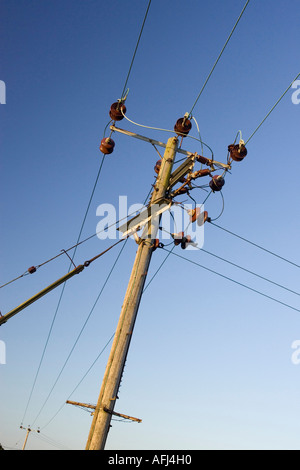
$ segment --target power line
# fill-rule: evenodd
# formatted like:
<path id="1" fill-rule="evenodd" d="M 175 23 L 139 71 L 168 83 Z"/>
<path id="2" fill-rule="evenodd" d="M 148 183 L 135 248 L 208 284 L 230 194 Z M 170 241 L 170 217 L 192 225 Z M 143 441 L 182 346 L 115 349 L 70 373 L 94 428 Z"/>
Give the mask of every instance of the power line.
<path id="1" fill-rule="evenodd" d="M 300 268 L 300 266 L 297 264 L 273 252 L 251 241 L 250 241 L 243 237 L 234 233 L 231 231 L 220 226 L 216 224 L 211 221 L 210 224 L 234 236 L 258 248 L 282 260 L 298 268 Z"/>
<path id="2" fill-rule="evenodd" d="M 37 379 L 45 354 L 52 332 L 53 328 L 66 286 L 66 283 L 64 283 L 62 289 L 58 302 L 49 330 L 41 357 L 36 374 L 34 380 L 33 385 L 24 413 L 22 422 L 24 421 L 27 411 Z M 89 200 L 84 216 L 79 232 L 75 246 L 74 252 L 72 258 L 72 260 L 75 256 L 77 248 L 86 220 L 91 204 L 99 179 L 102 169 L 105 157 L 105 154 L 103 154 L 102 158 L 96 178 Z M 71 260 L 68 271 L 70 271 L 72 264 Z M 57 257 L 51 258 L 53 259 Z"/>
<path id="3" fill-rule="evenodd" d="M 90 366 L 84 375 L 81 379 L 77 384 L 76 386 L 69 395 L 67 399 L 69 399 L 76 390 L 80 385 L 99 359 L 106 349 L 111 342 L 115 334 L 114 332 L 109 339 L 96 358 Z M 64 402 L 57 411 L 52 417 L 42 428 L 43 429 L 49 425 L 59 413 L 63 408 L 65 406 L 66 402 Z"/>
<path id="4" fill-rule="evenodd" d="M 197 249 L 203 252 L 223 261 L 246 272 L 255 276 L 270 283 L 290 292 L 296 295 L 300 296 L 300 293 L 299 293 L 284 286 L 271 280 L 252 271 L 236 264 L 232 262 L 206 250 L 202 248 L 197 248 Z"/>
<path id="5" fill-rule="evenodd" d="M 120 108 L 120 111 L 123 116 L 127 121 L 136 126 L 152 130 L 155 130 L 163 132 L 173 133 L 179 135 L 181 134 L 179 132 L 174 130 L 175 129 L 168 129 L 146 125 L 139 123 L 136 122 L 128 118 L 128 117 Z M 199 142 L 200 142 L 203 151 L 203 146 L 205 146 L 211 153 L 213 158 L 215 156 L 214 155 L 213 151 L 210 146 L 201 140 L 201 137 L 198 124 L 197 125 L 199 137 L 199 138 L 190 135 L 186 135 L 186 138 L 194 139 L 195 140 Z M 193 118 L 195 122 L 197 122 L 194 117 Z"/>
<path id="6" fill-rule="evenodd" d="M 47 340 L 43 352 L 37 371 L 35 377 L 29 397 L 27 403 L 22 421 L 23 422 L 25 418 L 29 404 L 31 400 L 32 395 L 37 379 L 41 366 L 45 354 L 46 348 L 50 337 L 51 329 L 48 335 Z M 90 263 L 94 261 L 104 254 L 106 253 L 112 248 L 121 242 L 125 240 L 123 239 L 122 239 L 117 242 L 93 258 L 89 260 L 84 263 L 84 266 L 87 267 L 91 264 Z M 72 349 L 70 354 L 67 360 L 68 360 L 80 336 L 80 334 L 75 344 Z M 61 292 L 60 300 L 61 300 L 62 294 Z M 82 331 L 85 328 L 83 327 Z M 53 322 L 52 325 L 53 327 Z M 57 382 L 58 378 L 56 381 Z"/>
<path id="7" fill-rule="evenodd" d="M 294 294 L 300 296 L 300 293 L 295 291 L 280 284 L 267 278 L 252 271 L 222 257 L 208 251 L 202 248 L 195 247 L 198 249 L 198 250 L 216 258 L 233 266 L 259 278 L 274 285 Z M 144 289 L 144 293 L 146 290 L 157 275 L 167 260 L 170 255 L 173 251 L 175 247 L 175 244 L 170 251 L 166 250 L 164 250 L 169 252 L 153 275 L 152 277 Z M 164 245 L 160 247 L 162 248 L 166 247 Z"/>
<path id="8" fill-rule="evenodd" d="M 157 275 L 158 273 L 161 269 L 167 260 L 170 254 L 171 254 L 175 247 L 175 245 L 174 245 L 171 250 L 172 251 L 169 251 L 167 255 L 158 268 L 155 272 L 154 274 L 145 287 L 143 291 L 143 294 Z"/>
<path id="9" fill-rule="evenodd" d="M 50 397 L 55 387 L 73 352 L 92 314 L 103 292 L 118 261 L 122 253 L 125 248 L 128 239 L 126 239 L 121 249 L 116 258 L 110 271 L 107 276 L 103 285 L 83 325 L 64 363 L 50 391 L 40 410 L 33 423 L 35 423 L 44 408 Z M 152 190 L 152 186 L 144 200 L 144 204 L 145 204 Z M 115 245 L 119 243 L 118 241 Z M 32 391 L 31 393 L 30 397 L 32 395 Z"/>
<path id="10" fill-rule="evenodd" d="M 180 255 L 179 255 L 173 251 L 172 254 L 193 264 L 206 270 L 223 278 L 228 280 L 249 290 L 267 298 L 298 312 L 300 312 L 300 310 L 273 297 L 261 292 L 242 283 L 222 274 L 215 271 L 194 261 Z M 168 252 L 170 252 L 164 248 L 163 249 Z"/>
<path id="11" fill-rule="evenodd" d="M 212 69 L 207 78 L 194 103 L 189 113 L 189 116 L 191 116 L 193 110 L 198 101 L 208 82 L 216 66 L 224 52 L 224 51 L 234 32 L 248 5 L 250 0 L 248 0 L 245 5 L 236 22 L 234 26 L 219 55 Z"/>
<path id="12" fill-rule="evenodd" d="M 284 92 L 271 109 L 265 117 L 254 131 L 248 139 L 245 145 L 249 144 L 248 143 L 256 133 L 269 116 L 276 107 L 286 94 L 289 90 L 295 81 L 300 77 L 300 72 L 295 78 Z"/>
<path id="13" fill-rule="evenodd" d="M 144 27 L 148 14 L 151 2 L 151 0 L 150 0 L 148 4 L 147 8 L 143 21 L 141 29 L 139 35 L 134 52 L 130 65 L 129 69 L 125 82 L 123 90 L 121 96 L 121 100 L 124 96 L 125 90 L 127 86 L 128 81 L 132 68 L 135 58 L 140 41 Z"/>
<path id="14" fill-rule="evenodd" d="M 125 247 L 127 240 L 126 240 L 119 253 L 102 287 L 85 321 L 74 343 L 63 365 L 47 397 L 32 424 L 34 424 L 37 420 L 49 399 L 52 393 L 68 362 L 81 336 L 100 298 L 117 263 Z"/>
<path id="15" fill-rule="evenodd" d="M 135 211 L 114 222 L 112 224 L 101 230 L 97 231 L 91 235 L 84 239 L 78 242 L 74 245 L 67 249 L 61 250 L 61 252 L 47 260 L 33 267 L 37 269 L 43 266 L 56 259 L 64 254 L 66 254 L 71 250 L 90 240 L 95 237 L 104 232 L 110 228 L 118 224 L 129 217 L 133 216 L 137 213 Z M 26 271 L 26 272 L 19 276 L 13 279 L 5 284 L 0 286 L 0 288 L 2 288 L 11 283 L 25 276 L 25 275 L 29 275 L 29 271 Z M 145 205 L 148 198 L 152 190 L 152 188 L 151 188 L 145 201 L 144 204 Z M 73 263 L 70 263 L 70 268 L 72 264 Z M 74 254 L 73 257 L 74 259 Z"/>
<path id="16" fill-rule="evenodd" d="M 61 450 L 69 450 L 67 447 L 60 443 L 56 441 L 42 433 L 37 433 L 39 434 L 35 434 L 37 438 L 49 445 L 57 448 Z"/>
<path id="17" fill-rule="evenodd" d="M 106 155 L 104 154 L 103 154 L 101 162 L 92 191 L 85 213 L 80 229 L 72 258 L 72 260 L 74 259 L 81 236 L 86 220 L 91 204 L 98 182 L 102 169 L 104 161 Z M 70 268 L 72 264 L 73 263 L 70 263 Z"/>

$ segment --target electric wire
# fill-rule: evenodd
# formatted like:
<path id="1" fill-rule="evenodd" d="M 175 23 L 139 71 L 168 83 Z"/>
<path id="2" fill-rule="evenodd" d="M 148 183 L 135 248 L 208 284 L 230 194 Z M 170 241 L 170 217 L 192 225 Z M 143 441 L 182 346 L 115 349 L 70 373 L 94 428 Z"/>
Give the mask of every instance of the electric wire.
<path id="1" fill-rule="evenodd" d="M 193 110 L 196 105 L 206 86 L 214 70 L 218 63 L 226 48 L 226 47 L 232 36 L 247 7 L 250 1 L 251 0 L 248 0 L 245 5 L 236 22 L 219 55 L 210 72 L 205 82 L 196 99 L 189 113 L 189 116 L 191 116 Z"/>
<path id="2" fill-rule="evenodd" d="M 249 290 L 267 298 L 282 305 L 291 309 L 295 311 L 300 312 L 300 309 L 298 309 L 275 298 L 259 291 L 244 284 L 229 277 L 215 271 L 192 260 L 178 254 L 174 252 L 172 252 L 172 254 L 188 262 L 204 269 L 223 278 L 228 280 Z M 170 251 L 168 250 L 163 249 L 165 248 L 161 248 L 168 252 Z"/>
<path id="3" fill-rule="evenodd" d="M 218 225 L 211 221 L 210 223 L 208 219 L 208 221 L 209 223 L 214 226 L 248 243 L 282 260 L 298 268 L 300 268 L 300 265 L 296 264 L 296 263 L 285 258 L 261 246 L 233 232 Z"/>
<path id="4" fill-rule="evenodd" d="M 102 397 L 105 392 L 105 390 L 110 371 L 116 351 L 118 340 L 121 333 L 122 329 L 126 316 L 128 306 L 131 298 L 132 292 L 136 282 L 137 278 L 137 274 L 141 257 L 142 255 L 142 251 L 139 252 L 139 257 L 135 262 L 136 267 L 135 270 L 133 278 L 134 279 L 132 283 L 130 292 L 128 296 L 127 304 L 124 310 L 121 323 L 118 332 L 118 336 L 114 336 L 114 342 L 112 346 L 111 352 L 111 356 L 110 364 L 108 370 L 106 370 L 103 380 L 102 385 Z M 94 419 L 91 426 L 91 430 L 94 429 L 95 423 L 95 419 Z M 96 416 L 97 415 L 99 411 L 96 406 L 96 408 L 94 416 Z M 133 276 L 133 271 L 132 274 Z"/>
<path id="5" fill-rule="evenodd" d="M 249 142 L 257 132 L 259 129 L 270 115 L 283 98 L 290 89 L 294 82 L 300 77 L 300 72 L 291 83 L 281 96 L 274 105 L 261 122 L 253 132 L 248 139 L 245 144 L 246 146 Z"/>
<path id="6" fill-rule="evenodd" d="M 119 260 L 129 238 L 127 238 L 124 243 L 115 260 L 106 278 L 96 299 L 82 327 L 68 355 L 54 383 L 49 393 L 33 423 L 34 424 L 37 420 L 49 399 L 55 387 L 73 352 L 87 324 L 90 319 L 93 312 L 107 284 Z M 152 186 L 144 200 L 144 204 L 145 204 L 152 190 Z M 114 246 L 123 240 L 120 241 L 113 245 Z M 101 356 L 97 355 L 97 360 Z M 95 360 L 93 364 L 96 362 Z"/>
<path id="7" fill-rule="evenodd" d="M 85 222 L 93 196 L 98 180 L 100 174 L 104 159 L 104 156 L 98 173 L 91 197 L 89 201 L 87 209 L 81 226 L 77 242 L 75 246 L 75 250 L 72 258 L 74 258 L 79 242 Z M 207 82 L 210 77 L 226 46 L 245 9 L 249 1 L 248 1 L 244 8 L 244 9 L 239 18 L 226 43 L 211 72 L 203 88 L 198 96 L 198 97 L 191 111 L 191 113 L 202 92 L 207 83 Z M 144 25 L 147 16 L 151 1 L 150 0 L 144 20 L 141 32 L 139 38 L 129 70 L 124 87 L 124 89 L 122 95 L 123 96 L 127 83 L 130 73 L 139 42 Z M 277 105 L 285 95 L 290 88 L 292 84 L 291 84 L 269 112 L 261 123 L 255 130 L 248 140 L 247 144 L 250 140 L 258 130 L 263 123 L 275 108 Z M 24 276 L 28 274 L 29 273 L 25 273 L 20 276 L 9 282 L 0 287 L 0 288 L 19 278 Z M 273 253 L 268 250 L 264 250 L 274 255 L 280 257 L 278 258 L 285 259 Z M 146 289 L 152 281 L 154 279 L 152 278 L 145 288 Z M 64 285 L 63 290 L 59 301 L 58 308 L 59 306 L 64 289 Z M 170 256 L 168 255 L 172 253 L 172 251 L 167 255 L 166 259 Z M 51 259 L 52 260 L 61 255 L 58 255 Z M 294 82 L 300 75 L 300 73 L 295 79 Z M 290 261 L 286 260 L 284 260 L 290 262 L 290 263 L 295 265 L 295 263 L 291 263 Z M 42 263 L 39 267 L 43 265 L 46 263 Z M 57 311 L 56 311 L 54 319 L 56 316 Z M 51 330 L 53 325 L 52 325 L 50 331 L 51 334 Z M 254 244 L 254 245 L 259 247 L 260 248 L 259 246 Z M 201 140 L 201 136 L 200 139 L 201 144 Z M 260 295 L 264 295 L 266 294 L 262 294 Z M 298 265 L 295 266 L 299 267 Z M 254 289 L 249 288 L 252 290 Z M 148 126 L 143 126 L 146 127 Z M 241 238 L 243 237 L 238 237 Z M 235 282 L 237 281 L 232 281 Z M 273 281 L 268 281 L 271 282 Z M 243 286 L 246 287 L 248 286 Z M 275 300 L 277 299 L 272 299 Z M 285 305 L 287 304 L 282 304 Z"/>
<path id="8" fill-rule="evenodd" d="M 64 254 L 66 254 L 71 250 L 78 247 L 79 246 L 97 236 L 116 225 L 121 223 L 124 220 L 136 214 L 136 210 L 120 219 L 109 225 L 105 228 L 96 232 L 89 236 L 72 246 L 67 249 L 63 250 L 61 250 L 61 252 L 40 264 L 36 265 L 35 268 L 37 269 L 43 266 L 56 259 Z M 1 288 L 25 276 L 26 275 L 30 275 L 28 271 L 23 274 L 24 275 L 19 276 L 12 280 L 1 286 L 0 287 Z M 151 188 L 144 203 L 144 205 L 145 205 L 150 194 L 152 190 Z M 71 261 L 70 266 L 71 268 L 72 263 Z"/>
<path id="9" fill-rule="evenodd" d="M 0 289 L 20 279 L 30 274 L 29 273 L 27 270 L 26 272 L 25 272 L 21 275 L 20 275 L 17 277 L 11 280 L 0 286 Z"/>
<path id="10" fill-rule="evenodd" d="M 43 353 L 35 376 L 31 390 L 29 396 L 21 424 L 22 424 L 25 418 L 29 404 L 31 400 L 32 396 L 36 383 L 41 366 L 43 359 L 45 354 L 46 348 L 44 347 Z M 122 239 L 112 245 L 107 249 L 102 252 L 91 259 L 85 262 L 84 264 L 86 267 L 90 265 L 90 263 L 94 261 L 106 253 L 112 248 L 121 242 L 125 240 L 126 239 Z M 81 334 L 85 326 L 85 324 L 80 334 L 67 359 L 63 368 L 64 368 Z M 49 340 L 49 335 L 48 333 L 47 341 L 46 346 Z M 57 382 L 59 377 L 58 377 L 56 381 Z"/>
<path id="11" fill-rule="evenodd" d="M 125 247 L 125 245 L 128 239 L 127 239 L 119 252 L 115 261 L 110 271 L 107 276 L 103 285 L 84 323 L 80 330 L 74 343 L 67 357 L 48 394 L 46 398 L 37 415 L 32 423 L 32 426 L 36 422 L 47 403 L 64 370 L 72 355 L 79 340 L 82 335 L 84 330 L 87 325 L 96 306 L 102 294 L 117 263 Z"/>
<path id="12" fill-rule="evenodd" d="M 127 121 L 136 126 L 152 130 L 154 130 L 171 133 L 176 134 L 180 136 L 181 134 L 177 132 L 173 129 L 168 129 L 141 124 L 136 122 L 132 120 L 123 112 L 122 108 L 120 108 L 120 111 L 123 116 Z M 200 143 L 203 150 L 203 146 L 205 146 L 211 153 L 213 159 L 214 157 L 214 153 L 210 146 L 201 140 L 200 131 L 199 134 L 199 138 L 189 135 L 189 134 L 184 137 L 188 138 L 193 139 Z M 193 118 L 195 121 L 194 117 Z"/>
<path id="13" fill-rule="evenodd" d="M 164 259 L 147 284 L 144 289 L 143 292 L 144 293 L 149 286 L 162 268 L 165 263 L 170 255 L 173 251 L 175 247 L 175 244 L 170 251 L 168 253 Z"/>
<path id="14" fill-rule="evenodd" d="M 69 450 L 68 447 L 60 443 L 40 432 L 34 434 L 35 437 L 43 442 L 44 442 L 49 445 L 61 450 Z"/>
<path id="15" fill-rule="evenodd" d="M 280 284 L 265 277 L 254 272 L 235 263 L 215 254 L 208 251 L 202 248 L 197 247 L 195 248 L 207 254 L 225 262 L 246 272 L 255 276 L 276 286 L 281 288 L 294 294 L 300 296 L 300 293 L 297 292 Z"/>
<path id="16" fill-rule="evenodd" d="M 28 400 L 23 417 L 22 422 L 24 421 L 31 398 L 34 387 L 45 355 L 53 329 L 57 316 L 64 293 L 66 285 L 66 283 L 64 283 L 62 288 L 58 302 L 50 327 L 42 353 L 41 357 L 33 383 L 33 387 Z M 73 264 L 72 262 L 75 256 L 77 249 L 86 220 L 99 179 L 103 166 L 105 158 L 105 154 L 103 154 L 99 168 L 92 191 L 85 212 L 79 232 L 72 257 L 72 259 L 69 265 L 69 272 Z"/>
<path id="17" fill-rule="evenodd" d="M 124 95 L 132 68 L 135 58 L 139 45 L 140 41 L 143 31 L 145 23 L 147 18 L 151 3 L 151 0 L 150 0 L 148 4 L 147 9 L 145 14 L 140 32 L 138 38 L 136 45 L 131 62 L 129 68 L 129 69 L 125 82 L 121 96 L 121 100 L 123 99 Z"/>
<path id="18" fill-rule="evenodd" d="M 115 333 L 113 333 L 109 339 L 96 358 L 93 362 L 80 380 L 72 391 L 67 398 L 67 400 L 70 399 L 70 398 L 80 385 L 102 355 L 113 339 L 115 335 Z M 51 418 L 45 425 L 41 427 L 41 429 L 45 429 L 55 418 L 60 412 L 64 407 L 67 403 L 65 401 L 59 408 L 56 412 Z"/>
<path id="19" fill-rule="evenodd" d="M 222 207 L 221 211 L 218 216 L 212 219 L 210 219 L 210 221 L 214 221 L 219 219 L 222 215 L 224 211 L 225 207 L 225 203 L 224 198 L 222 191 L 219 191 L 220 194 L 222 199 Z"/>

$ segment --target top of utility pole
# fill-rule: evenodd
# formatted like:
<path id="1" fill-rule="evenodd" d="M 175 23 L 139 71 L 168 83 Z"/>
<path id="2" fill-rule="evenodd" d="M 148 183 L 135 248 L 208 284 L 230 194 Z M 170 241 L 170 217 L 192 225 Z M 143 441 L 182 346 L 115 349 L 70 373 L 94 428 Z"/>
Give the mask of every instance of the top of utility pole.
<path id="1" fill-rule="evenodd" d="M 191 123 L 186 115 L 177 121 L 173 129 L 177 135 L 168 139 L 167 145 L 155 140 L 155 144 L 165 148 L 164 156 L 156 165 L 155 169 L 157 177 L 149 205 L 148 210 L 131 220 L 129 224 L 125 224 L 119 229 L 128 236 L 133 234 L 138 246 L 136 255 L 112 345 L 93 418 L 85 450 L 104 450 L 110 426 L 111 419 L 118 396 L 119 388 L 127 356 L 152 254 L 157 245 L 157 235 L 161 213 L 160 208 L 149 213 L 149 209 L 160 203 L 172 204 L 172 199 L 178 194 L 188 193 L 193 179 L 204 176 L 211 176 L 211 173 L 220 168 L 225 172 L 231 168 L 229 158 L 225 164 L 179 149 L 178 140 L 187 136 L 191 128 Z M 112 105 L 110 114 L 113 119 L 121 121 L 126 111 L 124 104 L 119 102 Z M 100 149 L 103 153 L 110 154 L 113 150 L 116 143 L 110 137 L 102 139 Z M 230 153 L 231 159 L 243 159 L 246 153 L 240 142 L 240 147 L 232 146 Z M 220 191 L 224 183 L 224 178 L 220 175 L 212 177 L 210 185 L 212 191 Z M 172 173 L 172 169 L 177 151 L 187 155 L 187 160 Z M 113 125 L 110 132 L 120 132 L 153 144 L 154 140 L 117 128 Z M 209 168 L 193 172 L 194 166 L 197 161 Z M 188 240 L 183 233 L 181 242 L 184 249 Z M 172 190 L 179 181 L 182 185 L 176 190 Z M 136 232 L 142 228 L 144 233 L 139 237 Z M 194 221 L 199 216 L 194 213 Z"/>

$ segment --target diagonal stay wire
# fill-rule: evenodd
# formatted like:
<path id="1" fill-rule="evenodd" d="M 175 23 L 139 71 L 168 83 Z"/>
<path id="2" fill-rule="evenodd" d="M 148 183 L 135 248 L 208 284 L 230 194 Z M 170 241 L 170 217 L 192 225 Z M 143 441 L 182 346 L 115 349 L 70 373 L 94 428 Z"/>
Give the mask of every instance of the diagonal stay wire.
<path id="1" fill-rule="evenodd" d="M 234 236 L 258 248 L 282 260 L 290 264 L 296 266 L 294 267 L 300 268 L 300 265 L 296 264 L 296 263 L 289 260 L 265 248 L 251 241 L 250 241 L 243 237 L 234 233 L 231 231 L 220 226 L 216 224 L 211 221 L 210 224 Z"/>
<path id="2" fill-rule="evenodd" d="M 57 315 L 62 299 L 66 285 L 66 283 L 64 283 L 62 288 L 56 309 L 53 317 L 45 344 L 39 364 L 37 370 L 30 393 L 25 409 L 23 417 L 22 422 L 23 423 L 29 406 L 36 383 L 40 370 L 41 366 L 43 362 L 46 350 L 47 349 L 52 332 Z M 72 258 L 73 259 L 75 255 L 80 238 L 82 233 L 91 204 L 102 169 L 105 157 L 104 153 L 101 162 L 92 191 L 83 220 L 81 226 Z M 72 261 L 71 260 L 69 267 L 69 272 L 72 266 Z"/>
<path id="3" fill-rule="evenodd" d="M 249 290 L 267 298 L 276 302 L 295 311 L 300 312 L 300 309 L 298 309 L 277 299 L 248 286 L 227 276 L 226 276 L 198 263 L 183 256 L 179 255 L 176 253 L 172 252 L 172 254 L 193 264 L 206 270 L 223 278 L 228 280 Z M 166 251 L 169 251 L 164 248 L 162 248 Z"/>
<path id="4" fill-rule="evenodd" d="M 204 84 L 197 97 L 195 102 L 192 107 L 190 111 L 189 116 L 191 116 L 193 110 L 197 103 L 207 84 L 212 74 L 220 59 L 223 54 L 225 49 L 233 34 L 248 5 L 250 1 L 251 0 L 247 0 L 247 1 L 235 24 L 220 53 L 214 65 L 213 65 L 212 69 L 207 78 Z"/>

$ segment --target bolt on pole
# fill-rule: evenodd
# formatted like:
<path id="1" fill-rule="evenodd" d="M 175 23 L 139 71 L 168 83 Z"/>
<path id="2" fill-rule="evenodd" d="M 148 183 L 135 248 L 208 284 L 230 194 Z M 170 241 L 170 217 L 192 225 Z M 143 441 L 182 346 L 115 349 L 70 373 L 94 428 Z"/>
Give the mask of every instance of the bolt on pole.
<path id="1" fill-rule="evenodd" d="M 137 314 L 153 250 L 153 240 L 155 239 L 158 228 L 159 216 L 157 217 L 152 217 L 151 222 L 145 230 L 140 240 L 120 315 L 117 327 L 105 372 L 89 435 L 86 446 L 86 450 L 104 450 L 111 421 L 126 360 Z M 178 137 L 173 137 L 168 140 L 162 161 L 161 167 L 154 188 L 149 207 L 165 197 L 178 145 Z"/>

